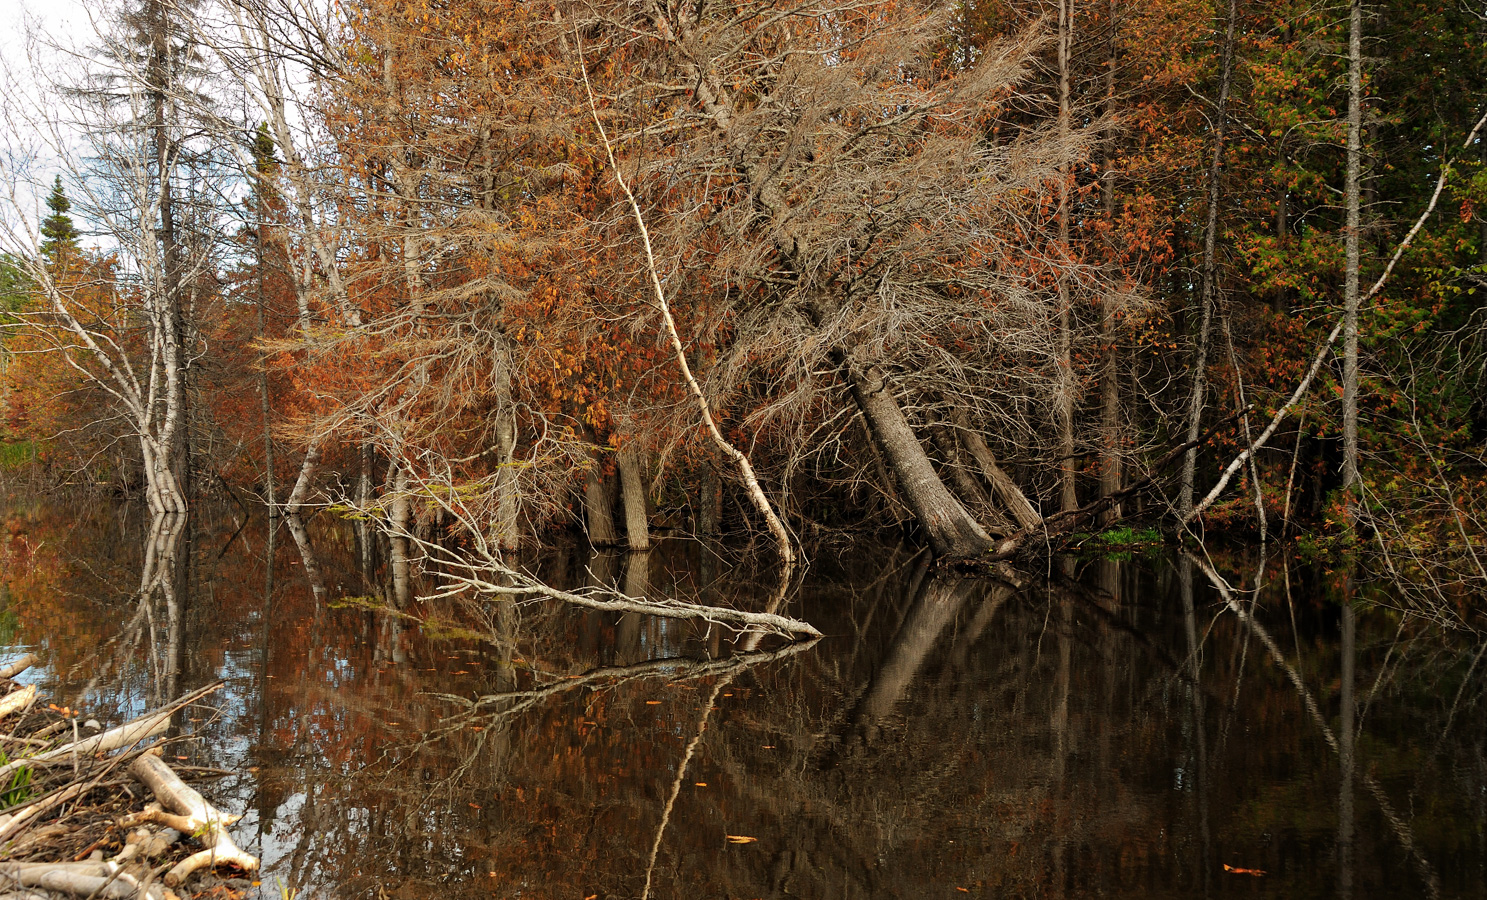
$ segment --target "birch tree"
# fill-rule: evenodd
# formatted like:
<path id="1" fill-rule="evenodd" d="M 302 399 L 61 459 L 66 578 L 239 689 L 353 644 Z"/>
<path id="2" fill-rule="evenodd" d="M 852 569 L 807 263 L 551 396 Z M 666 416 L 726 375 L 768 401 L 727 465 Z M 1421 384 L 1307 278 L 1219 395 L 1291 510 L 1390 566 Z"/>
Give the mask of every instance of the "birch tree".
<path id="1" fill-rule="evenodd" d="M 139 446 L 149 507 L 156 512 L 184 512 L 189 498 L 188 381 L 191 364 L 204 352 L 189 323 L 194 302 L 209 286 L 220 238 L 214 203 L 223 194 L 226 177 L 189 112 L 201 105 L 208 77 L 194 64 L 189 36 L 163 0 L 120 6 L 99 5 L 91 10 L 98 29 L 88 48 L 67 48 L 38 36 L 32 81 L 41 85 L 41 97 L 23 97 L 14 78 L 4 106 L 13 142 L 2 163 L 8 210 L 3 219 L 3 242 L 33 283 L 36 298 L 15 323 L 41 338 L 47 349 L 107 394 Z M 63 168 L 77 208 L 107 248 L 109 276 L 54 264 L 44 251 L 43 227 L 29 210 L 27 192 L 36 188 L 35 166 L 44 159 Z M 56 76 L 59 70 L 74 73 L 67 81 Z"/>

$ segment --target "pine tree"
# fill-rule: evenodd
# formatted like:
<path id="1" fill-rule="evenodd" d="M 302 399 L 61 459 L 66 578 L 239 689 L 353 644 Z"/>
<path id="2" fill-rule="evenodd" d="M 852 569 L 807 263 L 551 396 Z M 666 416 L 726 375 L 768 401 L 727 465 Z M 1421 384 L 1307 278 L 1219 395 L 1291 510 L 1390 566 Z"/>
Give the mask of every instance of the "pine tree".
<path id="1" fill-rule="evenodd" d="M 56 176 L 52 190 L 46 202 L 51 214 L 42 222 L 41 233 L 43 237 L 42 250 L 49 260 L 56 261 L 65 249 L 67 254 L 75 254 L 78 249 L 78 233 L 69 214 L 71 204 L 64 191 L 60 176 Z"/>

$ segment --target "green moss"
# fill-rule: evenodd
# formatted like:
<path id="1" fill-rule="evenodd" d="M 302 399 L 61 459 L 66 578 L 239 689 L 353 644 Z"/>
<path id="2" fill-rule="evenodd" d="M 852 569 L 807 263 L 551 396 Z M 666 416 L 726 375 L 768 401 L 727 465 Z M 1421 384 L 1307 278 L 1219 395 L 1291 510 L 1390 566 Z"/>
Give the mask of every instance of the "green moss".
<path id="1" fill-rule="evenodd" d="M 1136 528 L 1128 526 L 1118 526 L 1098 533 L 1079 533 L 1071 536 L 1071 543 L 1074 549 L 1082 554 L 1115 559 L 1130 559 L 1139 554 L 1153 554 L 1164 544 L 1164 538 L 1160 531 L 1152 527 Z"/>

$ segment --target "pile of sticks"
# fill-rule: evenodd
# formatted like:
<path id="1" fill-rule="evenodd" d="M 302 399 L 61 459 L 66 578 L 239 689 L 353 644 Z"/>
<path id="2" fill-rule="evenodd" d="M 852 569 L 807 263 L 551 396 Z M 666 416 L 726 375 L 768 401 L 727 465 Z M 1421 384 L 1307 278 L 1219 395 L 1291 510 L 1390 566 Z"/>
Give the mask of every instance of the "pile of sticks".
<path id="1" fill-rule="evenodd" d="M 221 683 L 202 688 L 122 725 L 105 730 L 91 722 L 81 726 L 70 710 L 38 707 L 36 686 L 19 686 L 13 679 L 38 661 L 29 654 L 0 670 L 0 887 L 0 900 L 48 900 L 57 896 L 92 898 L 145 898 L 161 900 L 190 896 L 187 879 L 202 871 L 224 866 L 250 873 L 258 868 L 258 859 L 240 849 L 227 830 L 238 818 L 221 813 L 162 759 L 157 738 L 169 729 L 174 715 L 220 688 Z"/>

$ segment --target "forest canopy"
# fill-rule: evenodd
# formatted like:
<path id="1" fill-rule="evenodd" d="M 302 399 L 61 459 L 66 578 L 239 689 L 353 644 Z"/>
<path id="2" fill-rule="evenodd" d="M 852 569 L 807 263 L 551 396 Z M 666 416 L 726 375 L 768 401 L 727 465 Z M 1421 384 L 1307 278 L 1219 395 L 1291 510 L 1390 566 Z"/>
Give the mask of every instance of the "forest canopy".
<path id="1" fill-rule="evenodd" d="M 1487 146 L 1479 129 L 1487 62 L 1487 6 L 1388 0 L 1340 3 L 1066 0 L 518 3 L 507 0 L 127 0 L 100 4 L 86 51 L 39 75 L 53 103 L 7 98 L 15 161 L 29 135 L 81 134 L 53 151 L 61 171 L 9 168 L 4 179 L 49 197 L 44 218 L 12 201 L 5 228 L 3 442 L 36 449 L 33 478 L 100 484 L 172 512 L 218 492 L 257 496 L 276 511 L 352 506 L 406 531 L 455 520 L 504 552 L 580 529 L 595 543 L 647 547 L 658 534 L 760 532 L 787 553 L 812 535 L 865 528 L 907 528 L 945 557 L 1006 557 L 1047 538 L 1140 516 L 1176 527 L 1302 537 L 1320 547 L 1372 547 L 1398 570 L 1429 557 L 1468 580 L 1481 531 Z"/>

